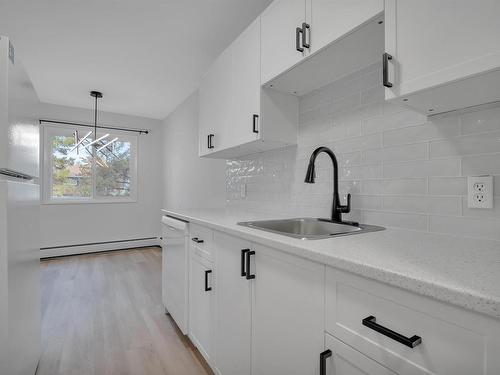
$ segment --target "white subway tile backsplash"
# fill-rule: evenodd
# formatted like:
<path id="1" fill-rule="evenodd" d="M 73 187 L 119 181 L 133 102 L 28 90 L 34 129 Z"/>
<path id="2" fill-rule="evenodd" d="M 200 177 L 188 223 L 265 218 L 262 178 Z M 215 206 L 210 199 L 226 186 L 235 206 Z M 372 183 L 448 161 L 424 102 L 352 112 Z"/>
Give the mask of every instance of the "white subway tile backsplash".
<path id="1" fill-rule="evenodd" d="M 462 173 L 464 176 L 475 175 L 491 174 L 496 175 L 500 175 L 500 153 L 495 154 L 479 155 L 470 155 L 463 157 L 462 162 Z"/>
<path id="2" fill-rule="evenodd" d="M 386 130 L 412 126 L 414 125 L 423 124 L 427 121 L 426 116 L 410 110 L 405 110 L 407 111 L 398 112 L 391 114 L 367 119 L 363 120 L 362 129 L 365 134 L 379 133 Z"/>
<path id="3" fill-rule="evenodd" d="M 473 135 L 453 137 L 443 140 L 430 141 L 430 158 L 436 158 L 441 157 L 454 156 L 500 152 L 500 131 L 496 131 L 494 132 L 477 134 Z"/>
<path id="4" fill-rule="evenodd" d="M 423 159 L 427 159 L 427 153 L 428 147 L 427 143 L 418 143 L 414 144 L 391 147 L 388 147 L 377 149 L 363 151 L 363 161 L 375 163 L 376 162 L 388 162 L 396 160 L 401 161 L 406 161 Z"/>
<path id="5" fill-rule="evenodd" d="M 442 233 L 449 234 L 461 237 L 480 237 L 485 239 L 500 240 L 500 220 L 494 220 L 490 219 L 486 220 L 481 218 L 464 217 L 456 216 L 430 216 L 430 231 L 438 233 Z"/>
<path id="6" fill-rule="evenodd" d="M 380 83 L 381 68 L 378 63 L 315 91 L 301 98 L 299 104 L 298 146 L 269 151 L 236 160 L 227 160 L 226 177 L 227 206 L 234 208 L 264 213 L 271 218 L 277 215 L 330 217 L 333 173 L 330 159 L 325 154 L 318 157 L 316 167 L 317 177 L 315 185 L 303 183 L 310 155 L 317 146 L 328 146 L 335 152 L 339 165 L 339 193 L 343 201 L 347 192 L 352 194 L 352 211 L 346 219 L 377 225 L 452 234 L 452 235 L 500 239 L 500 108 L 486 110 L 428 120 L 425 116 L 398 105 L 384 102 L 384 90 Z M 493 210 L 472 210 L 467 207 L 467 190 L 466 175 L 495 174 L 494 185 L 495 202 Z M 246 184 L 246 197 L 241 197 L 241 184 Z"/>
<path id="7" fill-rule="evenodd" d="M 452 118 L 444 119 L 439 121 L 429 122 L 422 125 L 384 132 L 383 137 L 384 146 L 391 146 L 403 144 L 407 144 L 437 139 L 450 138 L 448 137 L 459 135 L 460 129 L 458 118 L 454 117 Z"/>
<path id="8" fill-rule="evenodd" d="M 420 196 L 383 196 L 383 209 L 390 211 L 412 212 L 419 213 L 430 213 L 450 215 L 461 215 L 462 201 L 461 197 L 442 197 Z"/>
<path id="9" fill-rule="evenodd" d="M 362 181 L 360 191 L 364 194 L 375 194 L 379 195 L 392 194 L 427 194 L 427 180 L 424 178 L 409 178 L 407 179 L 389 179 L 367 180 Z"/>
<path id="10" fill-rule="evenodd" d="M 494 199 L 493 209 L 486 209 L 468 208 L 467 196 L 462 198 L 463 211 L 463 216 L 471 217 L 488 218 L 492 218 L 500 220 L 500 196 L 495 196 Z M 498 230 L 500 231 L 500 226 Z"/>
<path id="11" fill-rule="evenodd" d="M 343 153 L 366 150 L 376 148 L 380 148 L 382 145 L 382 139 L 381 134 L 370 134 L 372 135 L 367 135 L 348 139 L 340 141 L 334 141 L 333 143 L 334 147 L 333 151 L 336 152 Z M 318 141 L 322 142 L 321 138 Z"/>
<path id="12" fill-rule="evenodd" d="M 467 195 L 467 181 L 465 177 L 429 177 L 429 194 L 438 196 L 445 195 L 443 196 L 452 195 Z"/>
<path id="13" fill-rule="evenodd" d="M 352 207 L 355 209 L 359 209 L 378 210 L 382 209 L 382 197 L 374 195 L 352 195 Z"/>
<path id="14" fill-rule="evenodd" d="M 382 177 L 382 165 L 367 165 L 365 166 L 349 166 L 339 167 L 339 179 L 344 180 L 357 180 L 365 178 L 378 178 Z"/>
<path id="15" fill-rule="evenodd" d="M 427 231 L 428 219 L 427 215 L 404 213 L 373 211 L 368 211 L 362 210 L 361 215 L 361 221 L 367 223 L 388 227 L 409 229 L 412 230 Z"/>
<path id="16" fill-rule="evenodd" d="M 385 163 L 383 173 L 384 177 L 389 178 L 414 177 L 437 176 L 460 176 L 460 159 L 456 158 L 451 158 L 449 159 L 444 159 L 426 160 L 405 162 L 389 163 Z"/>

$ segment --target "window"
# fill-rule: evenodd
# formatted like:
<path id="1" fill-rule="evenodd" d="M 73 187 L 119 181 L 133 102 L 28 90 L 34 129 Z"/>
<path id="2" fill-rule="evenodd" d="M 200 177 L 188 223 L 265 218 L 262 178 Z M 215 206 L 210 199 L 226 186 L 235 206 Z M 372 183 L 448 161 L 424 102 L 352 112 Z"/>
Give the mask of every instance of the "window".
<path id="1" fill-rule="evenodd" d="M 137 147 L 137 136 L 118 131 L 108 131 L 104 132 L 98 129 L 97 139 L 109 133 L 106 138 L 96 143 L 97 147 L 89 144 L 94 140 L 91 128 L 68 125 L 43 125 L 43 133 L 43 195 L 45 203 L 71 203 L 128 202 L 136 200 L 137 173 L 136 169 Z M 110 145 L 105 145 L 114 140 Z"/>

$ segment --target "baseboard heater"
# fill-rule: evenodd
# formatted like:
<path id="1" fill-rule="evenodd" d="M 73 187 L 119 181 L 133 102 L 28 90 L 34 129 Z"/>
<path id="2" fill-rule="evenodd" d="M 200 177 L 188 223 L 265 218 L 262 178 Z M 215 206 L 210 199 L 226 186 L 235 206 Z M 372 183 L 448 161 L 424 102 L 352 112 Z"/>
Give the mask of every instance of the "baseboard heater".
<path id="1" fill-rule="evenodd" d="M 131 248 L 135 248 L 157 246 L 159 245 L 159 237 L 144 237 L 141 238 L 107 241 L 86 243 L 54 246 L 40 248 L 41 253 L 40 258 L 42 259 L 62 256 L 82 254 L 107 251 L 120 250 Z"/>

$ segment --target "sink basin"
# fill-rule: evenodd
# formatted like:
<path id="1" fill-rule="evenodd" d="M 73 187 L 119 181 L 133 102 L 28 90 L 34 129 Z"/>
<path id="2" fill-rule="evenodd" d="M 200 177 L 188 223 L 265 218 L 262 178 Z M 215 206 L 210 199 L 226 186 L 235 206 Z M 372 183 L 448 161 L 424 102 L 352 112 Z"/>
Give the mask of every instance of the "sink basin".
<path id="1" fill-rule="evenodd" d="M 337 236 L 357 234 L 366 232 L 383 230 L 383 227 L 346 222 L 333 222 L 327 219 L 313 218 L 291 218 L 293 219 L 271 220 L 239 222 L 238 225 L 249 227 L 300 239 L 322 239 Z"/>

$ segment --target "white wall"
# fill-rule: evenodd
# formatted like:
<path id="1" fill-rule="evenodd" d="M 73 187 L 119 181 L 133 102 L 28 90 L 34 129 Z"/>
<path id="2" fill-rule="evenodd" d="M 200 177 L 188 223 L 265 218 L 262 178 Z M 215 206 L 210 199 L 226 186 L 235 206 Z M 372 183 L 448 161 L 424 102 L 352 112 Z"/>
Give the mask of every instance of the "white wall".
<path id="1" fill-rule="evenodd" d="M 172 113 L 165 119 L 162 145 L 163 149 L 164 178 L 163 207 L 170 208 L 198 208 L 223 207 L 225 203 L 225 161 L 200 158 L 198 156 L 198 95 L 196 91 L 188 98 Z"/>
<path id="2" fill-rule="evenodd" d="M 99 112 L 99 124 L 150 129 L 150 134 L 138 136 L 138 199 L 135 203 L 85 204 L 72 204 L 58 205 L 42 204 L 41 211 L 41 247 L 50 247 L 99 242 L 128 240 L 137 238 L 156 237 L 160 235 L 162 167 L 161 148 L 161 121 L 131 116 L 109 113 Z M 40 104 L 38 111 L 38 116 L 43 119 L 51 119 L 89 123 L 93 123 L 93 112 L 89 110 L 48 104 Z"/>
<path id="3" fill-rule="evenodd" d="M 324 155 L 317 159 L 317 183 L 305 185 L 304 180 L 309 157 L 315 148 L 321 145 L 330 147 L 338 156 L 340 169 L 339 173 L 341 194 L 352 193 L 353 212 L 348 217 L 365 223 L 450 234 L 461 236 L 500 239 L 500 108 L 485 110 L 431 120 L 411 110 L 384 102 L 384 89 L 381 85 L 381 66 L 374 64 L 368 68 L 330 84 L 301 98 L 298 146 L 264 153 L 237 160 L 227 161 L 227 201 L 232 209 L 261 211 L 272 217 L 275 212 L 291 215 L 328 217 L 331 209 L 332 179 L 331 161 Z M 495 176 L 495 206 L 493 210 L 468 209 L 466 197 L 466 176 L 490 174 Z M 246 184 L 247 197 L 241 200 L 240 193 L 241 184 Z"/>

